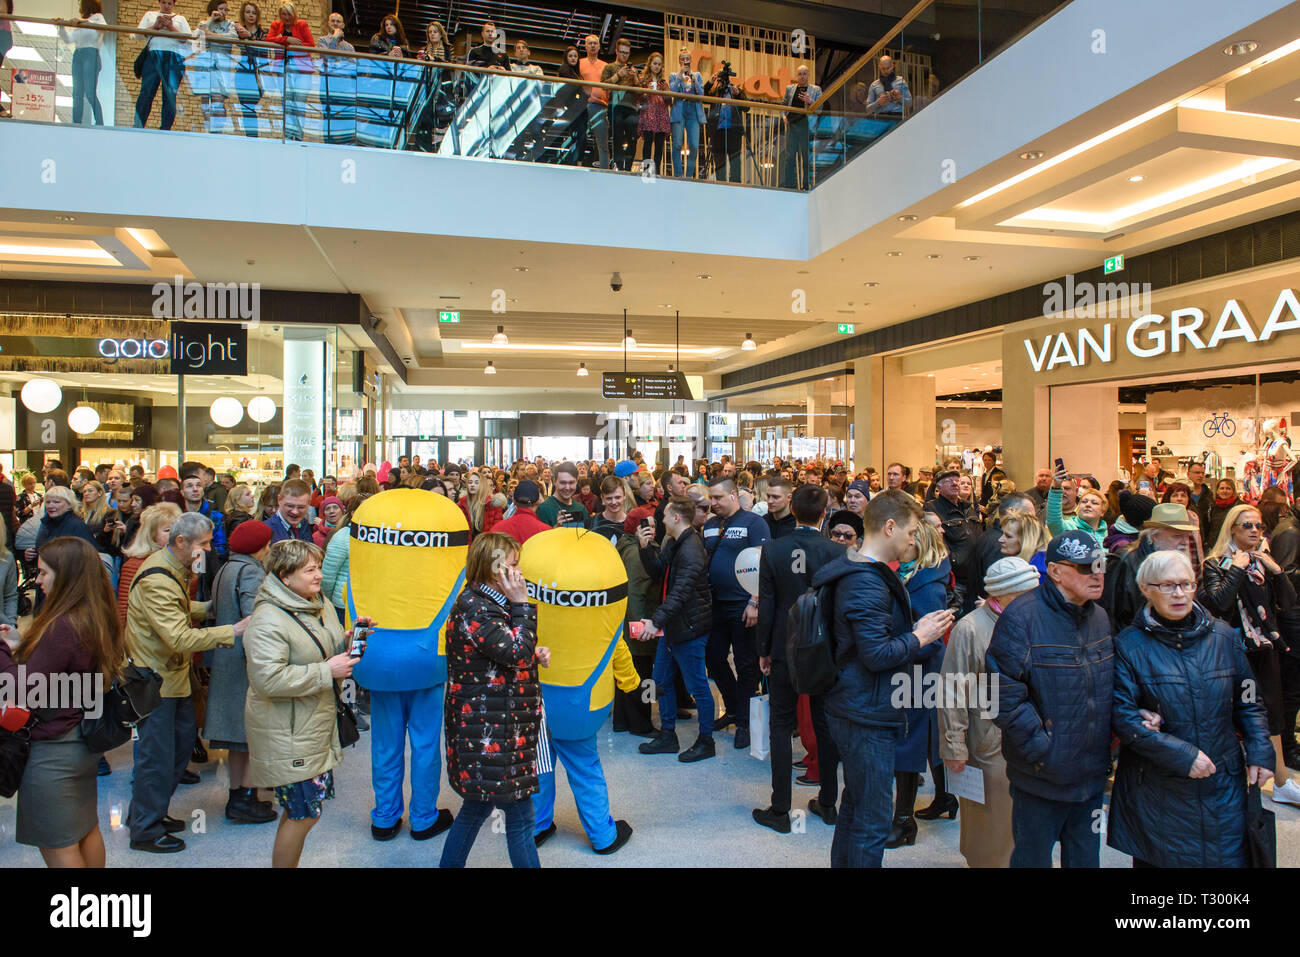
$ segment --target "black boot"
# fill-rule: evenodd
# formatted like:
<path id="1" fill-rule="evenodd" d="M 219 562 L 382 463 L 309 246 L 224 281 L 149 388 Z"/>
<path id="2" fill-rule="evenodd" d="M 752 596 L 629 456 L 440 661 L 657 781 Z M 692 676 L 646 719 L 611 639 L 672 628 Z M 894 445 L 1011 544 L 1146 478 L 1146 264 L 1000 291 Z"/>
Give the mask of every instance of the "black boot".
<path id="1" fill-rule="evenodd" d="M 921 820 L 935 820 L 947 815 L 950 820 L 955 819 L 958 813 L 959 803 L 956 796 L 946 791 L 946 774 L 943 765 L 931 768 L 935 783 L 935 797 L 932 803 L 924 809 L 916 812 L 915 817 Z"/>
<path id="2" fill-rule="evenodd" d="M 896 772 L 896 800 L 894 820 L 885 845 L 886 849 L 915 844 L 918 828 L 914 815 L 914 807 L 916 794 L 919 784 L 920 774 L 916 772 Z"/>
<path id="3" fill-rule="evenodd" d="M 650 754 L 677 753 L 679 749 L 678 739 L 674 731 L 667 731 L 661 730 L 655 738 L 639 745 L 638 751 L 643 754 Z"/>
<path id="4" fill-rule="evenodd" d="M 276 820 L 278 814 L 267 804 L 256 799 L 256 791 L 250 788 L 231 788 L 229 792 L 228 801 L 225 810 L 225 817 L 237 823 L 266 823 Z"/>

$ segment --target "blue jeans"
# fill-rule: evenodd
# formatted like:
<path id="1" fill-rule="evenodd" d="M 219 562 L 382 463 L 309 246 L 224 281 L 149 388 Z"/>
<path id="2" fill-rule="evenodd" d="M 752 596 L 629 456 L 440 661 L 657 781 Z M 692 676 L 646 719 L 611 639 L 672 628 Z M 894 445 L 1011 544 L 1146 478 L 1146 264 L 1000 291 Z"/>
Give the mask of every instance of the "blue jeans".
<path id="1" fill-rule="evenodd" d="M 73 94 L 73 124 L 82 124 L 85 104 L 89 103 L 95 125 L 104 125 L 102 110 L 97 93 L 97 83 L 101 65 L 100 51 L 93 47 L 85 47 L 74 50 L 72 66 Z"/>
<path id="2" fill-rule="evenodd" d="M 671 123 L 673 175 L 680 178 L 683 174 L 683 163 L 681 154 L 683 139 L 688 143 L 689 151 L 685 166 L 687 178 L 696 178 L 697 163 L 699 151 L 700 127 L 698 121 Z"/>
<path id="3" fill-rule="evenodd" d="M 160 130 L 170 130 L 176 114 L 176 97 L 184 72 L 184 62 L 178 54 L 168 51 L 151 51 L 147 53 L 143 64 L 140 90 L 136 104 L 134 126 L 145 127 L 155 98 L 161 88 L 162 100 L 160 112 Z"/>
<path id="4" fill-rule="evenodd" d="M 893 758 L 898 738 L 897 729 L 867 727 L 827 714 L 826 718 L 830 733 L 837 747 L 844 774 L 844 785 L 832 843 L 831 867 L 882 868 L 884 847 L 892 821 Z"/>
<path id="5" fill-rule="evenodd" d="M 1094 797 L 1080 802 L 1061 802 L 1033 795 L 1011 784 L 1010 789 L 1012 800 L 1012 833 L 1014 845 L 1010 861 L 1011 868 L 1051 868 L 1053 845 L 1061 843 L 1061 868 L 1100 868 L 1100 812 L 1104 791 L 1099 791 Z"/>
<path id="6" fill-rule="evenodd" d="M 491 815 L 494 807 L 501 809 L 504 815 L 508 851 L 512 866 L 516 868 L 540 868 L 540 862 L 534 838 L 534 813 L 531 799 L 502 803 L 466 798 L 447 835 L 439 867 L 444 868 L 464 868 L 467 858 L 482 825 Z"/>
<path id="7" fill-rule="evenodd" d="M 660 726 L 663 731 L 674 731 L 677 712 L 674 671 L 680 671 L 687 688 L 696 701 L 699 715 L 699 732 L 701 736 L 711 736 L 716 723 L 705 663 L 705 654 L 708 636 L 702 635 L 685 642 L 670 644 L 666 637 L 660 637 L 653 668 L 653 680 L 660 709 Z"/>

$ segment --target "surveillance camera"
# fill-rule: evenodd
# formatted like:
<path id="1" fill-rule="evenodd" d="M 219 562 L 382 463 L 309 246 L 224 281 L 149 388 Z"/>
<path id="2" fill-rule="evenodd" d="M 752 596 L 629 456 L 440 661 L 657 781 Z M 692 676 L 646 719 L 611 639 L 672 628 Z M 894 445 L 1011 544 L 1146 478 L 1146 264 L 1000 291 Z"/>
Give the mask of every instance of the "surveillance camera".
<path id="1" fill-rule="evenodd" d="M 623 287 L 623 282 L 620 274 L 616 272 L 611 275 L 610 282 L 610 289 L 615 292 L 620 292 Z"/>

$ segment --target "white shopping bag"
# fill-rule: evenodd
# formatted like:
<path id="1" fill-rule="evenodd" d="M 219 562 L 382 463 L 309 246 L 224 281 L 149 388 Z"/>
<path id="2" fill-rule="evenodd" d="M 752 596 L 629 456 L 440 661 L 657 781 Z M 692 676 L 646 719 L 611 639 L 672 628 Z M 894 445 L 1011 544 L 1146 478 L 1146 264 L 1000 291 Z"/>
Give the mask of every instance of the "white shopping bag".
<path id="1" fill-rule="evenodd" d="M 749 698 L 750 712 L 750 752 L 751 756 L 761 761 L 767 761 L 770 755 L 770 698 L 768 694 Z"/>

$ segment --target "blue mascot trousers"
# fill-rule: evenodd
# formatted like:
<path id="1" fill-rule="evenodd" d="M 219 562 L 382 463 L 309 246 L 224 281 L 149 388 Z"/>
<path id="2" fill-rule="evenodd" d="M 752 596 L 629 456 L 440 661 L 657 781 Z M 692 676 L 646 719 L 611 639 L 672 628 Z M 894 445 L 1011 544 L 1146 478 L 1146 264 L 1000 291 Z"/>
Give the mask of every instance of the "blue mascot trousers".
<path id="1" fill-rule="evenodd" d="M 403 787 L 406 763 L 406 742 L 409 734 L 411 753 L 411 794 L 409 824 L 413 832 L 433 826 L 438 814 L 442 752 L 441 731 L 444 701 L 444 685 L 439 684 L 431 688 L 409 691 L 371 691 L 371 737 L 372 783 L 375 796 L 375 807 L 372 811 L 372 823 L 380 828 L 392 827 L 403 815 Z"/>

